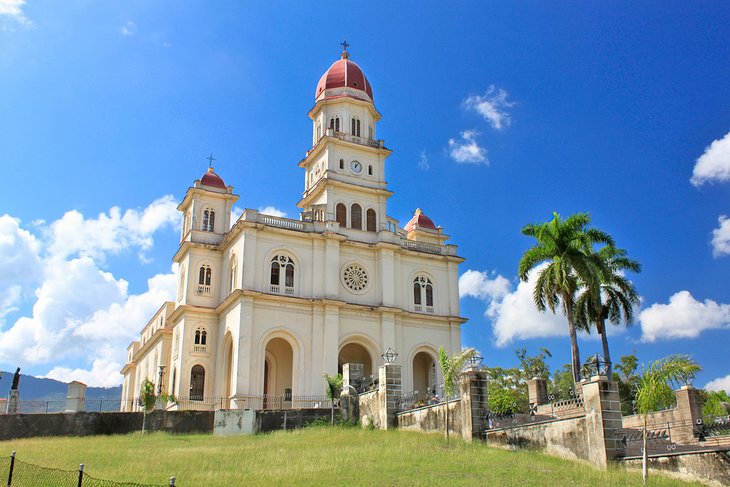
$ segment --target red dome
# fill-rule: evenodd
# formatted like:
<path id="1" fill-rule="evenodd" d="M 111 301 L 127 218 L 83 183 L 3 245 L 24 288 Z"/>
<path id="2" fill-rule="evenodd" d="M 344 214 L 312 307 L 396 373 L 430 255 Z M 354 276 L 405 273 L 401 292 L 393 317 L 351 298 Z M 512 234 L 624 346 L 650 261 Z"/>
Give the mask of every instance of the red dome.
<path id="1" fill-rule="evenodd" d="M 213 167 L 209 167 L 207 172 L 201 177 L 201 185 L 209 186 L 218 188 L 226 190 L 227 187 L 222 178 L 213 171 Z"/>
<path id="2" fill-rule="evenodd" d="M 404 229 L 407 233 L 414 229 L 415 226 L 428 229 L 437 230 L 437 228 L 430 218 L 425 215 L 419 207 L 415 213 L 411 220 L 407 223 Z"/>
<path id="3" fill-rule="evenodd" d="M 365 92 L 369 97 L 370 101 L 374 100 L 371 86 L 361 69 L 357 64 L 349 60 L 349 55 L 345 52 L 340 60 L 335 61 L 330 67 L 322 76 L 318 83 L 315 94 L 315 99 L 319 98 L 323 91 L 329 89 L 346 87 L 351 88 Z"/>

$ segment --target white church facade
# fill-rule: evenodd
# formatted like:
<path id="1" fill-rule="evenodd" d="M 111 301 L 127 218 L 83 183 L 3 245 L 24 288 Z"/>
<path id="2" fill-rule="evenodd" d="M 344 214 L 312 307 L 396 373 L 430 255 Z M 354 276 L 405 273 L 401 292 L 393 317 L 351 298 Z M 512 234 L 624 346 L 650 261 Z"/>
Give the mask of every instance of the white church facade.
<path id="1" fill-rule="evenodd" d="M 320 79 L 309 115 L 313 122 L 312 146 L 298 165 L 304 171 L 304 191 L 297 205 L 302 211 L 298 220 L 266 215 L 247 208 L 236 222 L 232 222 L 232 208 L 239 198 L 212 167 L 189 188 L 178 208 L 182 215 L 182 239 L 173 259 L 178 265 L 177 301 L 164 303 L 142 330 L 140 340 L 130 343 L 123 373 L 122 410 L 131 410 L 145 378 L 181 399 L 187 407 L 248 407 L 245 402 L 255 397 L 292 397 L 324 394 L 323 373 L 336 374 L 345 363 L 363 363 L 365 376 L 376 374 L 383 353 L 390 348 L 398 353 L 395 363 L 402 366 L 403 391 L 425 391 L 441 381 L 437 361 L 439 346 L 453 353 L 461 348 L 460 327 L 466 320 L 459 315 L 458 266 L 463 260 L 447 242 L 449 237 L 420 210 L 403 227 L 387 214 L 388 189 L 385 178 L 385 161 L 391 153 L 375 135 L 380 115 L 374 105 L 372 88 L 361 70 L 344 51 Z"/>

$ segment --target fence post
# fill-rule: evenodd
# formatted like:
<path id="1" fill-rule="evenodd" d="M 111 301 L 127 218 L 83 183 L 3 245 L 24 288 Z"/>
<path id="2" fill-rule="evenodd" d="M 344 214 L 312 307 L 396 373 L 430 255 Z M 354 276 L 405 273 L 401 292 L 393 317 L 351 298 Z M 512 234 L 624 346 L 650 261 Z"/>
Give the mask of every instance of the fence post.
<path id="1" fill-rule="evenodd" d="M 12 478 L 14 467 L 14 466 L 16 451 L 12 451 L 11 454 L 11 458 L 9 472 L 8 476 L 7 487 L 11 487 L 12 482 Z"/>
<path id="2" fill-rule="evenodd" d="M 175 487 L 175 483 L 176 479 L 174 476 L 170 478 L 169 482 L 169 486 L 171 487 Z"/>
<path id="3" fill-rule="evenodd" d="M 79 472 L 78 483 L 78 487 L 82 487 L 83 477 L 84 464 L 80 464 L 79 467 Z"/>

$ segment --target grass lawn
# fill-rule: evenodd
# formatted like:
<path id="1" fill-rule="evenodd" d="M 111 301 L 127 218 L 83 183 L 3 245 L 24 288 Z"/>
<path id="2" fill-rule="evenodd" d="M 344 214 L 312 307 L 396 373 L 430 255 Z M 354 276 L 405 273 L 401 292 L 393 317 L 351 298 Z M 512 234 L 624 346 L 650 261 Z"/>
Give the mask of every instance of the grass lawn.
<path id="1" fill-rule="evenodd" d="M 622 486 L 641 485 L 640 473 L 626 472 L 617 467 L 602 472 L 584 464 L 554 458 L 531 451 L 510 451 L 488 447 L 480 443 L 468 444 L 452 439 L 448 445 L 441 436 L 399 431 L 372 431 L 348 428 L 315 427 L 294 431 L 252 436 L 216 437 L 209 435 L 132 434 L 121 436 L 65 437 L 24 439 L 0 442 L 0 454 L 6 457 L 15 449 L 19 461 L 70 470 L 83 463 L 87 474 L 100 479 L 166 485 L 169 477 L 175 476 L 180 487 L 264 485 L 331 485 L 335 483 L 347 485 L 436 485 L 559 486 L 580 485 Z M 649 478 L 651 486 L 693 485 L 655 475 Z M 28 483 L 13 482 L 13 487 L 58 485 L 37 475 Z M 5 460 L 0 476 L 0 482 L 5 483 Z"/>

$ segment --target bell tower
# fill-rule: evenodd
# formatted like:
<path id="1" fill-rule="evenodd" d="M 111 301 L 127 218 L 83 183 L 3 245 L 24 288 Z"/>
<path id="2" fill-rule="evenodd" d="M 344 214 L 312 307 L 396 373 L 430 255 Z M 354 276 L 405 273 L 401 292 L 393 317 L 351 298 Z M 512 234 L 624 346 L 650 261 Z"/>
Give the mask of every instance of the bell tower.
<path id="1" fill-rule="evenodd" d="M 341 229 L 371 232 L 377 232 L 384 228 L 386 220 L 386 200 L 392 193 L 386 189 L 385 172 L 385 160 L 392 152 L 385 148 L 383 141 L 376 139 L 376 126 L 381 117 L 374 104 L 372 87 L 359 66 L 351 60 L 347 50 L 348 44 L 343 42 L 344 49 L 340 56 L 321 77 L 315 92 L 315 104 L 308 114 L 313 123 L 313 145 L 299 165 L 305 171 L 304 192 L 298 206 L 304 210 L 305 218 L 317 221 L 338 221 Z"/>

